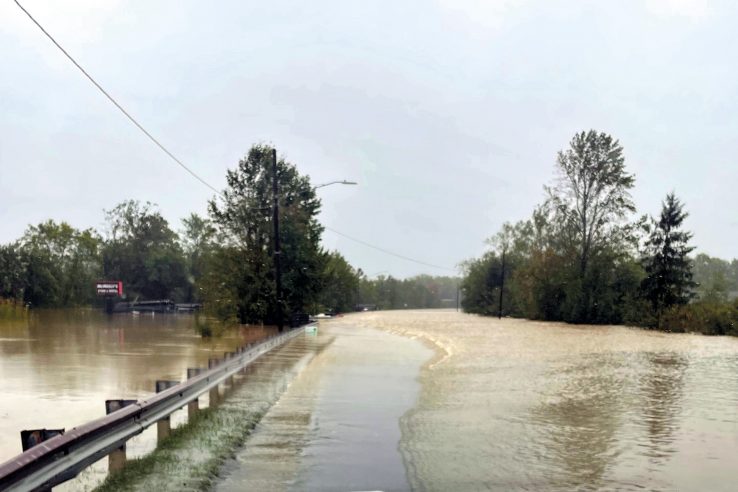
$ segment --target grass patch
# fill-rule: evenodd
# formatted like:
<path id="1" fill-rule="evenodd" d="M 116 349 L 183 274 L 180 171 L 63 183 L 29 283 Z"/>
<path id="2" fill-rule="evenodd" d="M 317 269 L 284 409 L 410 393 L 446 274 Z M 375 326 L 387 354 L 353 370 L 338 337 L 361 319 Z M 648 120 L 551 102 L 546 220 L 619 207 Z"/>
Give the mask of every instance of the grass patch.
<path id="1" fill-rule="evenodd" d="M 157 447 L 155 451 L 143 457 L 128 461 L 123 470 L 108 476 L 104 482 L 95 490 L 99 492 L 153 490 L 171 490 L 196 491 L 208 489 L 213 483 L 221 466 L 226 459 L 233 456 L 234 450 L 244 442 L 262 416 L 266 409 L 258 412 L 224 402 L 220 407 L 203 409 L 187 424 L 172 430 L 170 436 Z"/>

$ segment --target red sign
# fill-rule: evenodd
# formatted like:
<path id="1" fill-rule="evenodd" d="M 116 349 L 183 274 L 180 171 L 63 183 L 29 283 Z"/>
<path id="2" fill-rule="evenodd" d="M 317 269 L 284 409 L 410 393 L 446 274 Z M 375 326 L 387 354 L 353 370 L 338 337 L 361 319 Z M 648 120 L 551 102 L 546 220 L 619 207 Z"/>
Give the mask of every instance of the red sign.
<path id="1" fill-rule="evenodd" d="M 122 296 L 123 292 L 123 285 L 121 281 L 100 281 L 96 283 L 96 291 L 98 296 Z"/>

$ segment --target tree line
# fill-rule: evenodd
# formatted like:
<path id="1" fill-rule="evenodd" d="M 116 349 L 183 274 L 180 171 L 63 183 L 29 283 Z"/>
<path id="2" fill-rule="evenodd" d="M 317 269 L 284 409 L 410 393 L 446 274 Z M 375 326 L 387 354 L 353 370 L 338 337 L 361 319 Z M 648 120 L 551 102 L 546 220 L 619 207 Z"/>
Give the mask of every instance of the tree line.
<path id="1" fill-rule="evenodd" d="M 513 223 L 507 223 L 488 241 L 489 249 L 483 256 L 465 262 L 462 284 L 463 306 L 467 312 L 576 323 L 627 324 L 672 331 L 695 331 L 711 334 L 738 334 L 738 301 L 733 301 L 738 280 L 738 262 L 731 263 L 701 254 L 693 258 L 692 234 L 682 227 L 688 214 L 684 205 L 673 192 L 665 195 L 659 217 L 638 216 L 631 194 L 636 177 L 626 170 L 622 144 L 610 135 L 592 130 L 575 134 L 566 149 L 557 154 L 554 180 L 544 188 L 544 201 L 533 210 L 530 218 Z"/>
<path id="2" fill-rule="evenodd" d="M 371 280 L 336 251 L 326 251 L 321 244 L 323 228 L 317 219 L 321 204 L 308 177 L 300 174 L 294 164 L 280 158 L 276 167 L 281 229 L 282 296 L 278 301 L 275 290 L 273 215 L 273 169 L 271 146 L 255 145 L 226 176 L 226 189 L 209 201 L 207 215 L 190 214 L 176 232 L 153 203 L 127 200 L 104 212 L 103 229 L 77 229 L 66 222 L 48 221 L 29 227 L 18 241 L 0 246 L 0 298 L 35 308 L 88 306 L 98 304 L 93 283 L 99 280 L 119 280 L 123 282 L 126 300 L 172 299 L 176 302 L 203 303 L 207 317 L 226 323 L 275 323 L 279 314 L 352 311 L 359 305 L 373 305 L 383 309 L 447 307 L 456 294 L 458 281 L 452 278 L 423 276 L 402 280 L 383 276 Z"/>

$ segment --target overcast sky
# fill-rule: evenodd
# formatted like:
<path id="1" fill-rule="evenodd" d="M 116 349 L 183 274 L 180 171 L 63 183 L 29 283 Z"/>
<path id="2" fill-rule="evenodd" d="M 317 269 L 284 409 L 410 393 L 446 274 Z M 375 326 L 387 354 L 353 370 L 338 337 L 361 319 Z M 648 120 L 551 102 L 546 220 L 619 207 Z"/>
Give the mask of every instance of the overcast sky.
<path id="1" fill-rule="evenodd" d="M 578 131 L 592 128 L 614 134 L 624 146 L 627 168 L 637 176 L 634 197 L 641 213 L 657 214 L 664 194 L 674 189 L 691 214 L 687 224 L 700 251 L 727 258 L 738 257 L 738 216 L 736 209 L 738 129 L 738 2 L 697 0 L 543 1 L 473 0 L 256 2 L 24 0 L 23 5 L 158 138 L 206 180 L 221 190 L 226 169 L 234 166 L 254 142 L 272 143 L 317 184 L 338 179 L 358 180 L 359 186 L 332 186 L 318 190 L 323 202 L 322 222 L 333 229 L 403 255 L 448 268 L 484 250 L 484 241 L 504 222 L 527 218 L 553 175 L 556 152 Z M 103 210 L 129 198 L 155 202 L 176 230 L 189 212 L 204 213 L 212 192 L 180 169 L 116 111 L 9 0 L 0 2 L 0 243 L 18 239 L 28 224 L 51 218 L 82 228 L 102 226 Z M 368 274 L 389 273 L 398 276 L 446 272 L 394 258 L 326 231 L 324 246 L 338 250 Z"/>

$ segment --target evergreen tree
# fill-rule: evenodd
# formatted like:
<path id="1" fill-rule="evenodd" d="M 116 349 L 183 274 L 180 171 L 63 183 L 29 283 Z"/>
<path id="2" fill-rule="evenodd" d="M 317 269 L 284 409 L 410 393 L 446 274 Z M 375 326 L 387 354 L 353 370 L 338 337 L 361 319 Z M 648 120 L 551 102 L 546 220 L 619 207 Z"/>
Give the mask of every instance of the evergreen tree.
<path id="1" fill-rule="evenodd" d="M 692 280 L 692 265 L 688 255 L 695 248 L 688 245 L 693 234 L 680 229 L 687 215 L 682 204 L 673 193 L 669 193 L 663 203 L 660 219 L 653 225 L 655 226 L 646 243 L 647 254 L 643 261 L 644 268 L 647 275 L 641 285 L 643 295 L 650 303 L 656 318 L 656 324 L 658 325 L 663 311 L 671 306 L 687 304 L 694 295 L 692 291 L 696 284 Z"/>

